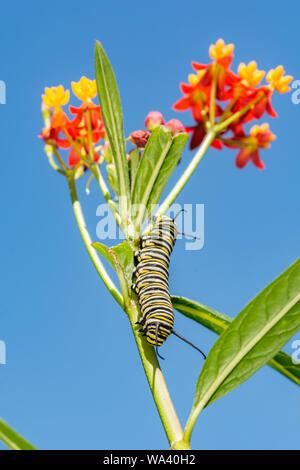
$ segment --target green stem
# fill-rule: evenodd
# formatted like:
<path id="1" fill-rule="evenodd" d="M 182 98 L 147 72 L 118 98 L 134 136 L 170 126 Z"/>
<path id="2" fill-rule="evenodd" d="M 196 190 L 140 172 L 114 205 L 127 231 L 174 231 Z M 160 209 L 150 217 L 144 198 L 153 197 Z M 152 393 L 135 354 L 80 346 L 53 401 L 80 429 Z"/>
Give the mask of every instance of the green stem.
<path id="1" fill-rule="evenodd" d="M 52 146 L 53 152 L 54 153 L 56 158 L 60 164 L 64 172 L 68 171 L 67 170 L 67 168 L 63 160 L 59 154 L 55 146 Z"/>
<path id="2" fill-rule="evenodd" d="M 211 91 L 210 111 L 210 128 L 212 129 L 214 128 L 215 120 L 215 107 L 216 95 L 217 79 L 217 75 L 218 71 L 217 71 L 216 67 L 214 67 L 213 72 L 213 79 Z"/>
<path id="3" fill-rule="evenodd" d="M 199 416 L 199 415 L 205 406 L 206 405 L 206 401 L 205 400 L 201 400 L 198 405 L 197 407 L 197 411 L 192 410 L 185 427 L 183 437 L 184 441 L 188 442 L 189 443 L 191 439 L 191 435 L 196 422 Z"/>
<path id="4" fill-rule="evenodd" d="M 156 214 L 158 217 L 164 214 L 172 204 L 187 182 L 190 178 L 193 173 L 209 147 L 217 135 L 229 125 L 240 117 L 248 111 L 252 107 L 262 99 L 264 95 L 261 95 L 254 101 L 237 112 L 229 118 L 224 121 L 220 122 L 216 124 L 208 131 L 199 148 L 188 166 L 171 191 L 163 202 L 160 206 Z M 151 228 L 151 222 L 146 228 L 144 234 L 148 233 Z"/>
<path id="5" fill-rule="evenodd" d="M 112 198 L 108 187 L 103 177 L 99 167 L 97 164 L 94 164 L 94 148 L 92 140 L 92 132 L 91 115 L 91 111 L 89 108 L 87 111 L 88 130 L 89 148 L 89 154 L 91 162 L 90 168 L 93 173 L 104 196 L 104 197 L 108 204 L 119 226 L 121 225 L 121 219 L 119 215 L 115 204 Z"/>
<path id="6" fill-rule="evenodd" d="M 79 148 L 76 143 L 71 137 L 67 130 L 68 129 L 62 128 L 62 132 L 63 132 L 67 139 L 69 144 L 70 144 L 73 149 L 77 154 L 80 160 L 83 160 L 83 156 Z"/>
<path id="7" fill-rule="evenodd" d="M 70 192 L 73 208 L 74 214 L 82 237 L 85 245 L 95 267 L 99 275 L 107 288 L 112 295 L 123 309 L 124 302 L 121 294 L 109 276 L 102 263 L 98 256 L 97 252 L 92 246 L 92 241 L 89 233 L 87 229 L 80 202 L 79 202 L 77 194 L 73 171 L 69 171 L 67 176 Z"/>
<path id="8" fill-rule="evenodd" d="M 92 134 L 91 115 L 91 110 L 89 109 L 87 110 L 87 114 L 88 120 L 87 118 L 88 126 L 88 132 L 89 150 L 89 154 L 91 162 L 94 162 L 94 148 L 92 140 Z"/>
<path id="9" fill-rule="evenodd" d="M 91 167 L 91 171 L 92 171 L 97 181 L 105 199 L 108 203 L 112 209 L 116 210 L 115 204 L 111 196 L 107 185 L 103 177 L 99 167 L 98 165 L 92 165 Z"/>
<path id="10" fill-rule="evenodd" d="M 97 181 L 101 191 L 111 210 L 116 220 L 119 225 L 121 224 L 121 219 L 117 211 L 116 205 L 111 196 L 108 188 L 100 170 L 99 166 L 95 164 L 92 164 L 90 168 L 95 177 Z"/>
<path id="11" fill-rule="evenodd" d="M 220 118 L 219 123 L 223 122 L 227 117 L 230 114 L 231 110 L 236 103 L 238 99 L 239 96 L 237 95 L 236 97 L 232 99 L 232 100 L 229 104 Z"/>
<path id="12" fill-rule="evenodd" d="M 153 347 L 146 342 L 138 331 L 140 328 L 136 323 L 140 316 L 138 307 L 136 302 L 132 298 L 126 309 L 132 328 L 135 339 L 152 395 L 158 411 L 170 445 L 171 449 L 190 449 L 189 443 L 183 441 L 183 432 L 171 399 L 161 370 Z"/>
<path id="13" fill-rule="evenodd" d="M 260 101 L 262 100 L 265 95 L 263 94 L 247 105 L 244 107 L 239 111 L 235 113 L 230 117 L 224 121 L 219 121 L 221 122 L 217 123 L 214 129 L 215 132 L 218 133 L 225 129 L 236 120 L 238 119 L 248 111 L 256 104 Z"/>
<path id="14" fill-rule="evenodd" d="M 88 131 L 89 147 L 89 151 L 90 165 L 88 161 L 84 162 L 89 166 L 96 179 L 103 194 L 112 212 L 116 219 L 118 224 L 120 225 L 120 217 L 117 211 L 116 206 L 114 202 L 111 197 L 109 190 L 103 177 L 98 166 L 94 164 L 93 146 L 92 139 L 91 119 L 90 112 L 88 112 Z M 63 127 L 63 131 L 68 141 L 72 147 L 76 152 L 81 160 L 85 160 L 78 147 L 69 134 L 67 130 Z"/>
<path id="15" fill-rule="evenodd" d="M 160 206 L 158 210 L 156 215 L 159 216 L 164 214 L 172 204 L 187 182 L 193 173 L 206 152 L 216 136 L 216 132 L 211 130 L 212 131 L 208 131 L 198 150 L 188 166 L 171 191 L 167 197 Z"/>
<path id="16" fill-rule="evenodd" d="M 49 163 L 54 170 L 62 174 L 65 174 L 64 170 L 61 169 L 56 163 L 53 158 L 53 145 L 51 144 L 46 144 L 44 149 L 46 154 L 48 158 Z"/>
<path id="17" fill-rule="evenodd" d="M 154 400 L 163 424 L 166 433 L 172 449 L 189 449 L 189 443 L 182 442 L 183 432 L 172 402 L 165 382 L 155 354 L 154 348 L 144 341 L 138 331 L 137 325 L 135 324 L 139 317 L 139 310 L 137 304 L 131 299 L 127 299 L 125 306 L 122 296 L 108 275 L 98 256 L 96 251 L 91 245 L 92 241 L 87 230 L 80 204 L 78 200 L 73 172 L 69 172 L 68 179 L 70 191 L 74 212 L 82 238 L 99 275 L 110 292 L 119 304 L 125 310 L 129 317 L 139 352 L 149 384 Z"/>

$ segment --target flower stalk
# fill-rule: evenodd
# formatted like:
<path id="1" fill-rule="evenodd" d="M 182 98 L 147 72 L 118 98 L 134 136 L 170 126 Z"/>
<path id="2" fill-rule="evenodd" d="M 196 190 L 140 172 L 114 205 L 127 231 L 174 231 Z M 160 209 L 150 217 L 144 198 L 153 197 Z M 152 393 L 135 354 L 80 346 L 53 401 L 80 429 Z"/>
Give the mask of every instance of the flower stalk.
<path id="1" fill-rule="evenodd" d="M 123 298 L 121 294 L 111 279 L 101 261 L 98 255 L 96 250 L 92 246 L 92 241 L 89 233 L 87 229 L 84 217 L 82 210 L 81 205 L 78 198 L 73 170 L 70 170 L 67 175 L 72 204 L 74 213 L 77 223 L 79 229 L 83 240 L 89 255 L 99 275 L 107 288 L 111 294 L 122 308 L 124 304 Z"/>
<path id="2" fill-rule="evenodd" d="M 157 212 L 158 216 L 165 214 L 168 209 L 172 204 L 175 200 L 181 191 L 192 175 L 208 149 L 215 138 L 216 134 L 214 130 L 207 131 L 207 133 L 198 150 L 194 156 L 186 169 L 176 183 L 166 198 L 162 203 L 159 208 Z"/>

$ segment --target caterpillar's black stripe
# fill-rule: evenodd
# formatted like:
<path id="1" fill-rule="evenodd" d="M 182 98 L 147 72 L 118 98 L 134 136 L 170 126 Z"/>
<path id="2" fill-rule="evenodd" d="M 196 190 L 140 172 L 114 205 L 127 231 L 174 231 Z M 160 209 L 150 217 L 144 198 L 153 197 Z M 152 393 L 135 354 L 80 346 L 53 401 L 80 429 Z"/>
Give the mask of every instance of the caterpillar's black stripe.
<path id="1" fill-rule="evenodd" d="M 159 218 L 155 218 L 155 224 L 149 236 L 142 236 L 140 250 L 135 253 L 137 263 L 134 273 L 136 281 L 132 287 L 137 293 L 142 314 L 142 318 L 138 323 L 142 326 L 141 330 L 150 344 L 157 347 L 162 345 L 168 336 L 172 333 L 199 351 L 205 359 L 205 354 L 194 345 L 173 330 L 174 320 L 174 315 L 169 292 L 169 281 L 168 283 L 170 258 L 177 236 L 177 229 L 174 220 L 165 216 Z"/>
<path id="2" fill-rule="evenodd" d="M 172 252 L 176 239 L 177 233 L 176 225 L 173 219 L 165 216 L 157 218 L 149 236 L 146 236 L 141 239 L 141 246 L 139 251 L 135 253 L 137 264 L 134 273 L 136 277 L 136 281 L 133 287 L 138 296 L 142 314 L 142 318 L 140 322 L 147 341 L 154 346 L 161 346 L 173 330 L 174 320 L 174 315 L 169 292 L 169 285 L 168 281 L 170 256 Z"/>

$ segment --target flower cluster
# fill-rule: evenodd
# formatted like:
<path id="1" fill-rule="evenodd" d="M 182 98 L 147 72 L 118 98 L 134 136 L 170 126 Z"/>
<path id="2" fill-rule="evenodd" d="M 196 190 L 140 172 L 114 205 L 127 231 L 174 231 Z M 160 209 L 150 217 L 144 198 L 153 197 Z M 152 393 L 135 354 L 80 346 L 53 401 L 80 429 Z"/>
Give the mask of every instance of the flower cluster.
<path id="1" fill-rule="evenodd" d="M 186 132 L 186 129 L 180 121 L 176 119 L 172 119 L 167 122 L 165 122 L 163 115 L 158 111 L 152 111 L 148 113 L 148 114 L 145 120 L 145 128 L 148 130 L 139 130 L 135 131 L 130 134 L 129 139 L 133 145 L 140 148 L 144 148 L 147 142 L 151 132 L 157 127 L 161 125 L 165 126 L 167 128 L 171 131 L 172 135 L 175 135 L 181 132 Z"/>
<path id="2" fill-rule="evenodd" d="M 270 131 L 267 124 L 253 126 L 247 135 L 244 126 L 254 120 L 258 120 L 266 113 L 272 117 L 278 117 L 271 104 L 273 92 L 285 93 L 290 90 L 288 85 L 293 77 L 284 74 L 284 70 L 281 65 L 267 73 L 258 69 L 255 61 L 251 61 L 248 65 L 241 63 L 236 74 L 230 68 L 232 63 L 234 46 L 233 44 L 226 45 L 221 38 L 214 45 L 210 45 L 209 52 L 212 62 L 206 65 L 195 62 L 191 62 L 196 73 L 190 74 L 188 78 L 188 83 L 181 83 L 180 87 L 183 95 L 174 105 L 173 109 L 180 111 L 190 110 L 195 123 L 185 129 L 192 134 L 189 148 L 194 149 L 200 145 L 209 129 L 215 131 L 215 137 L 211 145 L 218 150 L 224 146 L 240 149 L 236 159 L 236 165 L 242 169 L 250 159 L 261 170 L 264 166 L 259 154 L 259 148 L 266 148 L 275 137 Z M 266 84 L 261 85 L 261 81 L 266 74 Z"/>
<path id="3" fill-rule="evenodd" d="M 190 149 L 197 148 L 209 132 L 212 138 L 206 143 L 217 149 L 225 147 L 239 150 L 236 159 L 236 167 L 243 168 L 251 160 L 257 168 L 264 169 L 264 164 L 260 157 L 259 150 L 268 147 L 275 138 L 267 123 L 252 126 L 249 130 L 244 129 L 246 125 L 261 118 L 266 114 L 272 117 L 278 117 L 271 102 L 274 91 L 281 93 L 288 92 L 292 77 L 286 74 L 281 65 L 267 73 L 258 69 L 256 62 L 252 61 L 248 64 L 243 63 L 239 65 L 236 73 L 231 70 L 234 47 L 233 43 L 227 45 L 221 39 L 209 47 L 209 54 L 212 60 L 209 64 L 191 62 L 195 73 L 188 75 L 188 83 L 181 83 L 180 86 L 183 96 L 173 105 L 173 109 L 180 111 L 190 110 L 195 123 L 190 126 L 184 126 L 178 119 L 172 119 L 167 122 L 159 111 L 151 111 L 145 119 L 145 128 L 132 132 L 127 140 L 140 149 L 144 149 L 151 133 L 157 126 L 163 125 L 171 130 L 173 135 L 182 132 L 191 132 Z M 102 117 L 100 107 L 93 102 L 97 94 L 96 81 L 83 77 L 77 82 L 72 82 L 73 93 L 82 103 L 80 107 L 69 106 L 70 118 L 62 109 L 69 102 L 70 92 L 61 86 L 46 89 L 43 98 L 43 113 L 45 125 L 40 136 L 51 149 L 64 167 L 58 149 L 69 149 L 68 163 L 71 168 L 86 168 L 100 160 L 99 150 L 101 149 L 102 159 L 107 161 L 110 179 L 115 171 Z M 104 145 L 96 146 L 103 137 Z M 266 82 L 261 83 L 265 76 Z"/>
<path id="4" fill-rule="evenodd" d="M 75 167 L 79 164 L 85 166 L 99 160 L 99 155 L 94 146 L 105 136 L 105 130 L 99 106 L 94 104 L 93 100 L 97 93 L 96 82 L 83 77 L 77 83 L 72 81 L 72 88 L 74 95 L 83 102 L 80 107 L 69 106 L 70 114 L 74 116 L 70 119 L 61 108 L 69 102 L 70 95 L 69 90 L 65 91 L 62 85 L 51 88 L 45 88 L 45 93 L 43 96 L 43 113 L 45 120 L 45 125 L 40 136 L 56 153 L 58 148 L 65 149 L 70 149 L 68 157 L 68 163 L 70 167 Z"/>
<path id="5" fill-rule="evenodd" d="M 86 169 L 90 165 L 105 160 L 107 164 L 108 180 L 112 189 L 116 192 L 117 184 L 117 177 L 115 168 L 100 109 L 93 101 L 97 93 L 96 82 L 83 77 L 77 82 L 71 82 L 73 94 L 83 102 L 80 107 L 69 106 L 69 113 L 74 116 L 70 119 L 63 110 L 63 106 L 68 104 L 70 97 L 69 89 L 65 91 L 62 85 L 45 89 L 42 108 L 45 124 L 40 136 L 59 159 L 58 149 L 69 149 L 68 163 L 71 168 L 75 167 Z M 132 132 L 126 140 L 131 142 L 136 147 L 141 149 L 145 147 L 150 134 L 157 126 L 162 125 L 170 129 L 173 135 L 182 132 L 186 132 L 185 128 L 179 120 L 173 118 L 166 123 L 161 113 L 157 111 L 151 111 L 145 119 L 145 130 L 139 130 Z M 102 138 L 102 145 L 96 146 Z M 130 161 L 130 152 L 126 157 Z"/>

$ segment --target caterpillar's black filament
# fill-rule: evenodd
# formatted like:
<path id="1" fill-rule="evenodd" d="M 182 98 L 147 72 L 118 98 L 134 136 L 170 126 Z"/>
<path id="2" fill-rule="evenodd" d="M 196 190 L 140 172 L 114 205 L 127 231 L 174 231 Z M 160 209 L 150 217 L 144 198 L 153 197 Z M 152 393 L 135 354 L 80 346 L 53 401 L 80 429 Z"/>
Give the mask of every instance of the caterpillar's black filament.
<path id="1" fill-rule="evenodd" d="M 137 294 L 142 314 L 142 319 L 138 322 L 142 327 L 140 331 L 146 336 L 147 342 L 156 347 L 157 355 L 158 353 L 157 348 L 162 345 L 169 335 L 173 332 L 174 320 L 174 314 L 169 291 L 169 267 L 170 257 L 176 240 L 177 232 L 175 221 L 167 216 L 162 216 L 158 218 L 154 218 L 155 223 L 149 236 L 145 236 L 141 238 L 140 250 L 135 253 L 135 257 L 137 264 L 134 273 L 136 280 L 132 287 Z M 190 344 L 204 355 L 203 352 L 187 341 Z M 177 336 L 184 340 L 179 334 Z"/>

